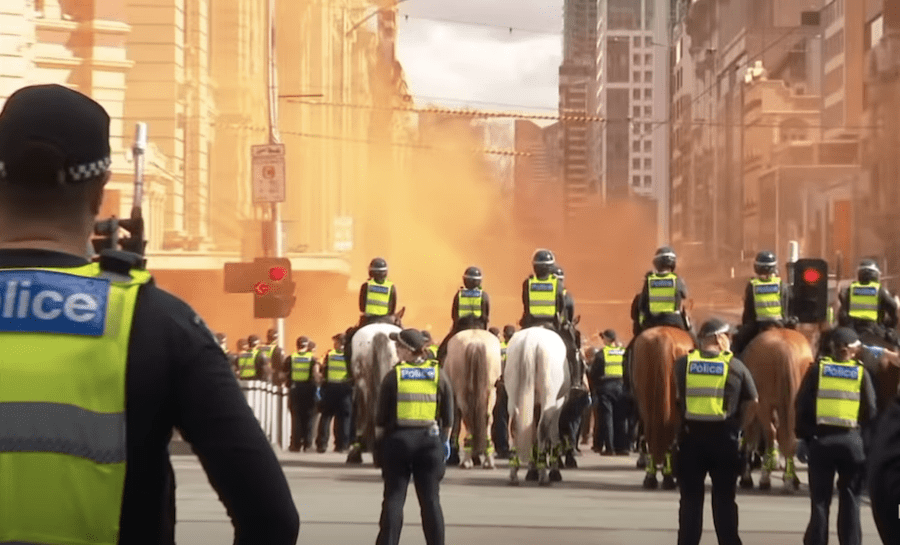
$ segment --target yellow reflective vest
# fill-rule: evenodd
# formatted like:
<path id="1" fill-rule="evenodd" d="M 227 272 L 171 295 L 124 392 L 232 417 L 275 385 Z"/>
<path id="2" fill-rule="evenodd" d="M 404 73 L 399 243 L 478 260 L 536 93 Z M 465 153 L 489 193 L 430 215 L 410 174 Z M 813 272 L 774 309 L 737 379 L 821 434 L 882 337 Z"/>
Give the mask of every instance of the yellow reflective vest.
<path id="1" fill-rule="evenodd" d="M 348 373 L 345 359 L 343 351 L 339 352 L 333 349 L 326 354 L 327 362 L 327 367 L 326 382 L 346 382 L 348 379 Z"/>
<path id="2" fill-rule="evenodd" d="M 676 305 L 677 276 L 673 273 L 657 274 L 659 273 L 651 273 L 648 278 L 648 296 L 649 310 L 651 314 L 668 314 L 677 313 L 678 309 Z"/>
<path id="3" fill-rule="evenodd" d="M 848 314 L 851 318 L 876 322 L 878 317 L 877 311 L 880 286 L 878 282 L 863 284 L 859 282 L 852 282 L 849 287 L 848 300 L 849 305 Z"/>
<path id="4" fill-rule="evenodd" d="M 310 380 L 313 355 L 312 351 L 299 352 L 295 352 L 291 354 L 291 379 L 293 383 L 306 382 Z"/>
<path id="5" fill-rule="evenodd" d="M 480 288 L 470 289 L 461 288 L 458 293 L 458 317 L 471 316 L 479 318 L 482 316 L 482 308 L 483 292 Z"/>
<path id="6" fill-rule="evenodd" d="M 388 313 L 391 289 L 394 284 L 386 279 L 383 283 L 379 283 L 374 280 L 367 281 L 367 296 L 364 314 L 367 316 L 386 316 Z"/>
<path id="7" fill-rule="evenodd" d="M 819 372 L 819 383 L 816 398 L 816 418 L 817 424 L 829 425 L 850 428 L 854 428 L 858 426 L 861 386 L 864 372 L 863 367 L 854 361 L 844 362 L 837 362 L 829 358 L 824 358 L 820 361 Z"/>
<path id="8" fill-rule="evenodd" d="M 755 313 L 757 321 L 775 321 L 783 318 L 783 311 L 781 301 L 781 280 L 777 277 L 773 276 L 768 282 L 758 278 L 751 279 L 751 283 L 753 291 Z"/>
<path id="9" fill-rule="evenodd" d="M 254 350 L 241 352 L 238 357 L 239 371 L 239 379 L 253 379 L 256 375 L 256 370 L 255 363 L 259 350 L 255 348 Z"/>
<path id="10" fill-rule="evenodd" d="M 132 270 L 126 276 L 102 271 L 97 263 L 70 268 L 0 269 L 0 282 L 5 286 L 0 333 L 4 357 L 0 357 L 0 494 L 0 543 L 75 543 L 117 545 L 126 470 L 126 370 L 130 337 L 139 287 L 152 279 L 148 271 Z M 28 364 L 24 366 L 17 355 L 28 354 Z"/>
<path id="11" fill-rule="evenodd" d="M 397 425 L 403 427 L 426 427 L 436 422 L 437 414 L 437 395 L 439 387 L 439 367 L 426 362 L 419 365 L 401 363 L 396 366 L 397 380 Z"/>
<path id="12" fill-rule="evenodd" d="M 604 378 L 623 378 L 623 365 L 625 348 L 620 347 L 610 346 L 606 346 L 601 350 L 603 350 L 605 366 L 604 371 Z"/>
<path id="13" fill-rule="evenodd" d="M 727 418 L 724 406 L 725 389 L 728 373 L 729 363 L 733 355 L 731 352 L 723 352 L 712 358 L 704 358 L 698 349 L 688 353 L 687 362 L 685 401 L 686 412 L 685 416 L 686 420 L 705 421 L 723 421 Z"/>
<path id="14" fill-rule="evenodd" d="M 529 303 L 528 312 L 531 316 L 538 317 L 552 317 L 556 315 L 556 302 L 558 286 L 558 280 L 555 276 L 551 276 L 546 280 L 540 280 L 534 277 L 528 278 L 528 283 Z"/>
<path id="15" fill-rule="evenodd" d="M 505 341 L 501 341 L 500 345 L 501 349 L 501 362 L 504 363 L 506 362 L 507 354 L 508 343 Z"/>

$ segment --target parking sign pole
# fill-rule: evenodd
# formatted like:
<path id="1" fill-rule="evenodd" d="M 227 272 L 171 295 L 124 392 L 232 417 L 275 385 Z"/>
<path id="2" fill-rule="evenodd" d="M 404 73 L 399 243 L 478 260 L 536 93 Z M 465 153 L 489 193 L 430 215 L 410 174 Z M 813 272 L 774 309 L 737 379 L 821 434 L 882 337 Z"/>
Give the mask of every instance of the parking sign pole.
<path id="1" fill-rule="evenodd" d="M 268 0 L 268 15 L 269 65 L 268 76 L 269 98 L 269 144 L 280 144 L 280 138 L 278 128 L 278 102 L 275 30 L 275 0 Z M 275 239 L 274 244 L 274 257 L 279 258 L 284 257 L 283 238 L 283 226 L 281 216 L 280 202 L 271 202 L 271 218 L 273 225 L 272 231 Z M 285 323 L 284 318 L 275 318 L 273 324 L 278 336 L 278 344 L 284 349 L 285 345 Z"/>

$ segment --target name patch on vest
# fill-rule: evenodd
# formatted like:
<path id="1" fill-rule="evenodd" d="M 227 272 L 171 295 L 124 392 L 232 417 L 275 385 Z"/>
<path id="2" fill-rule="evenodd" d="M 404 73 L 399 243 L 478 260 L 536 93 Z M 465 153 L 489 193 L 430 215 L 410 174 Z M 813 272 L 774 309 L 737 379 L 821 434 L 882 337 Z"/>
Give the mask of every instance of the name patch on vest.
<path id="1" fill-rule="evenodd" d="M 55 333 L 88 336 L 102 336 L 105 329 L 110 283 L 108 279 L 83 277 L 59 272 L 10 270 L 0 272 L 0 331 L 9 332 Z"/>
<path id="2" fill-rule="evenodd" d="M 859 376 L 859 367 L 855 366 L 846 366 L 827 364 L 823 366 L 823 376 L 833 378 L 841 378 L 845 379 L 858 380 Z"/>
<path id="3" fill-rule="evenodd" d="M 620 356 L 618 355 L 623 355 L 625 351 L 623 348 L 611 348 L 613 349 L 609 349 L 608 353 L 611 355 Z"/>
<path id="4" fill-rule="evenodd" d="M 553 290 L 553 283 L 531 283 L 531 291 L 552 292 Z"/>
<path id="5" fill-rule="evenodd" d="M 853 291 L 853 295 L 869 296 L 873 296 L 877 295 L 877 290 L 873 287 L 855 287 Z"/>
<path id="6" fill-rule="evenodd" d="M 771 294 L 779 292 L 779 286 L 776 284 L 765 284 L 763 285 L 759 285 L 755 286 L 755 293 L 760 294 Z"/>
<path id="7" fill-rule="evenodd" d="M 461 293 L 462 297 L 471 298 L 478 298 L 481 296 L 481 292 L 477 290 L 467 290 L 463 289 L 465 290 L 461 290 Z"/>
<path id="8" fill-rule="evenodd" d="M 674 287 L 674 280 L 670 279 L 664 279 L 660 280 L 650 280 L 650 286 L 654 288 L 667 288 Z"/>
<path id="9" fill-rule="evenodd" d="M 712 375 L 716 375 L 720 376 L 724 374 L 724 364 L 721 362 L 698 361 L 690 363 L 689 374 Z"/>
<path id="10" fill-rule="evenodd" d="M 400 375 L 402 380 L 429 380 L 433 381 L 435 377 L 435 369 L 431 367 L 426 367 L 424 368 L 401 368 Z"/>
<path id="11" fill-rule="evenodd" d="M 389 287 L 380 285 L 373 284 L 369 284 L 369 291 L 375 293 L 384 294 L 388 294 L 389 292 Z"/>

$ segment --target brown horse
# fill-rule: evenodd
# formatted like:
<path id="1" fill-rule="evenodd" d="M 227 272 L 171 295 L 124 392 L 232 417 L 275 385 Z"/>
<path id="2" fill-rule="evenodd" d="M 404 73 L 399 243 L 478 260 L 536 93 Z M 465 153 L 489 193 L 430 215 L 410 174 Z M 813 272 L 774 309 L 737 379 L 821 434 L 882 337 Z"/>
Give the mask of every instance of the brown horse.
<path id="1" fill-rule="evenodd" d="M 875 384 L 878 415 L 884 410 L 898 393 L 898 385 L 900 385 L 900 360 L 896 351 L 897 347 L 893 346 L 881 337 L 865 332 L 861 336 L 860 340 L 863 345 L 872 346 L 884 349 L 877 359 L 874 367 L 867 367 Z"/>
<path id="2" fill-rule="evenodd" d="M 657 488 L 657 463 L 664 460 L 662 471 L 664 479 L 663 488 L 674 489 L 675 485 L 672 451 L 680 418 L 676 403 L 673 367 L 674 361 L 694 350 L 694 343 L 689 333 L 676 327 L 658 326 L 645 330 L 635 339 L 631 357 L 633 390 L 640 416 L 649 453 L 647 460 L 644 488 Z"/>
<path id="3" fill-rule="evenodd" d="M 802 379 L 813 362 L 813 354 L 807 337 L 793 329 L 775 328 L 761 333 L 754 338 L 742 354 L 742 360 L 750 371 L 757 389 L 759 401 L 755 410 L 749 410 L 745 416 L 744 428 L 746 460 L 740 482 L 741 488 L 752 488 L 753 482 L 750 472 L 749 453 L 757 446 L 761 433 L 765 441 L 765 452 L 760 481 L 760 490 L 768 490 L 771 486 L 770 473 L 779 467 L 779 446 L 785 457 L 784 492 L 789 493 L 799 489 L 799 480 L 796 475 L 794 461 L 797 444 L 794 432 L 795 426 L 795 401 Z"/>
<path id="4" fill-rule="evenodd" d="M 494 404 L 496 393 L 494 386 L 501 374 L 501 355 L 499 339 L 487 330 L 474 329 L 459 332 L 450 339 L 443 368 L 451 382 L 455 396 L 457 413 L 456 417 L 460 422 L 459 438 L 464 446 L 464 455 L 460 464 L 464 469 L 472 468 L 474 464 L 473 457 L 483 457 L 482 467 L 486 469 L 494 469 L 493 450 L 489 443 L 489 431 L 491 427 L 491 409 Z M 467 437 L 472 445 L 465 447 Z"/>

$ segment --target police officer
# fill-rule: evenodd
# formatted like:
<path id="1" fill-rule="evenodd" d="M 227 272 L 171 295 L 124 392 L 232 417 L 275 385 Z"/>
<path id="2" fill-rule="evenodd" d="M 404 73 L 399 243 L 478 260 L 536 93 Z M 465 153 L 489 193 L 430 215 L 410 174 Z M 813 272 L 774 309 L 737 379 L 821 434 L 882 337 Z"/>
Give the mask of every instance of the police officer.
<path id="1" fill-rule="evenodd" d="M 260 347 L 260 351 L 265 358 L 271 370 L 271 375 L 272 379 L 275 384 L 283 384 L 286 378 L 286 373 L 281 364 L 285 358 L 283 351 L 279 345 L 278 340 L 278 331 L 270 327 L 267 332 L 267 344 Z"/>
<path id="2" fill-rule="evenodd" d="M 566 342 L 567 348 L 567 359 L 571 362 L 577 362 L 577 368 L 581 373 L 571 376 L 579 378 L 573 378 L 573 385 L 580 385 L 584 370 L 584 363 L 580 352 L 581 346 L 581 338 L 580 333 L 575 326 L 575 322 L 574 299 L 568 291 L 564 283 L 565 280 L 564 271 L 561 267 L 556 267 L 555 274 L 562 286 L 563 297 L 564 301 L 564 311 L 560 318 L 560 332 Z"/>
<path id="3" fill-rule="evenodd" d="M 893 345 L 897 345 L 897 337 L 894 330 L 898 322 L 898 305 L 884 285 L 880 283 L 880 270 L 874 260 L 864 259 L 860 262 L 857 272 L 859 278 L 841 291 L 839 297 L 840 306 L 838 316 L 838 325 L 853 328 L 860 337 L 870 336 L 885 340 Z"/>
<path id="4" fill-rule="evenodd" d="M 665 246 L 658 249 L 653 260 L 654 271 L 648 272 L 645 277 L 638 303 L 638 319 L 640 332 L 655 326 L 669 326 L 690 331 L 690 327 L 682 310 L 682 302 L 688 298 L 686 285 L 681 277 L 675 273 L 677 255 L 670 247 Z"/>
<path id="5" fill-rule="evenodd" d="M 900 543 L 900 518 L 897 513 L 900 502 L 900 395 L 897 395 L 883 411 L 874 432 L 867 463 L 869 478 L 869 494 L 873 515 L 877 529 L 884 544 Z"/>
<path id="6" fill-rule="evenodd" d="M 261 349 L 259 336 L 252 334 L 248 336 L 249 351 L 252 355 L 252 361 L 254 373 L 251 379 L 266 381 L 270 380 L 272 373 L 272 367 Z"/>
<path id="7" fill-rule="evenodd" d="M 600 336 L 604 343 L 603 348 L 595 352 L 590 371 L 592 387 L 598 398 L 595 431 L 595 450 L 603 455 L 627 455 L 627 419 L 623 385 L 624 363 L 624 347 L 617 340 L 616 331 L 607 328 Z"/>
<path id="8" fill-rule="evenodd" d="M 352 339 L 358 329 L 372 323 L 380 323 L 389 321 L 395 315 L 397 299 L 397 289 L 393 282 L 387 280 L 388 267 L 386 262 L 383 258 L 377 257 L 371 260 L 368 270 L 369 279 L 360 286 L 358 304 L 361 315 L 358 324 L 355 328 L 349 328 L 346 333 L 345 354 L 347 362 L 352 362 Z"/>
<path id="9" fill-rule="evenodd" d="M 325 452 L 328 444 L 330 427 L 333 417 L 335 424 L 335 452 L 343 452 L 349 447 L 352 404 L 352 378 L 345 359 L 343 349 L 345 337 L 345 333 L 339 333 L 332 337 L 334 344 L 332 349 L 325 355 L 322 373 L 324 377 L 322 411 L 317 438 L 317 452 Z"/>
<path id="10" fill-rule="evenodd" d="M 296 341 L 297 350 L 287 357 L 286 366 L 290 366 L 291 372 L 289 376 L 289 390 L 292 418 L 292 431 L 289 449 L 291 452 L 308 451 L 313 445 L 314 422 L 316 417 L 316 386 L 315 379 L 317 363 L 310 348 L 310 342 L 307 336 L 299 336 Z"/>
<path id="11" fill-rule="evenodd" d="M 430 331 L 424 329 L 420 331 L 420 332 L 426 341 L 426 347 L 427 355 L 429 360 L 434 362 L 438 362 L 440 360 L 438 358 L 439 348 L 433 341 Z"/>
<path id="12" fill-rule="evenodd" d="M 492 441 L 495 446 L 497 458 L 509 459 L 510 451 L 508 432 L 509 417 L 508 410 L 508 397 L 503 379 L 507 357 L 507 350 L 509 342 L 516 331 L 515 326 L 511 324 L 506 324 L 503 329 L 501 341 L 501 375 L 495 384 L 496 392 L 496 400 L 492 412 L 493 419 Z"/>
<path id="13" fill-rule="evenodd" d="M 729 325 L 717 318 L 713 318 L 703 324 L 698 335 L 699 348 L 680 358 L 674 363 L 674 374 L 682 425 L 678 440 L 677 473 L 680 491 L 678 545 L 699 545 L 701 537 L 706 474 L 710 475 L 712 482 L 712 510 L 719 544 L 740 545 L 741 541 L 738 535 L 738 509 L 735 501 L 736 481 L 740 466 L 738 437 L 744 414 L 759 401 L 756 387 L 748 368 L 730 352 Z"/>
<path id="14" fill-rule="evenodd" d="M 245 338 L 240 338 L 237 342 L 237 351 L 232 362 L 234 372 L 236 377 L 243 380 L 248 380 L 256 375 L 253 366 L 253 356 L 249 349 L 249 341 Z"/>
<path id="15" fill-rule="evenodd" d="M 453 298 L 451 312 L 452 326 L 450 331 L 445 337 L 438 348 L 437 357 L 440 362 L 444 361 L 449 340 L 458 332 L 469 329 L 488 329 L 490 310 L 490 303 L 488 294 L 482 288 L 482 272 L 478 267 L 470 266 L 465 271 L 463 277 L 463 285 Z"/>
<path id="16" fill-rule="evenodd" d="M 376 545 L 398 545 L 403 523 L 403 511 L 409 480 L 412 475 L 420 505 L 425 542 L 429 545 L 444 545 L 444 523 L 439 496 L 439 484 L 445 472 L 445 463 L 450 453 L 449 439 L 454 413 L 454 399 L 450 383 L 438 366 L 427 363 L 425 351 L 425 340 L 418 329 L 406 329 L 398 333 L 391 333 L 390 338 L 396 342 L 399 363 L 385 377 L 380 386 L 376 418 L 376 448 L 380 453 L 382 473 L 385 485 L 379 535 L 376 541 Z"/>
<path id="17" fill-rule="evenodd" d="M 749 281 L 745 290 L 742 323 L 734 338 L 733 350 L 734 354 L 741 354 L 746 347 L 758 333 L 774 327 L 784 327 L 787 320 L 789 293 L 789 288 L 777 275 L 777 259 L 774 253 L 767 251 L 762 251 L 757 254 L 754 264 L 754 271 L 757 276 Z"/>
<path id="18" fill-rule="evenodd" d="M 0 277 L 6 301 L 27 301 L 28 291 L 13 292 L 30 284 L 33 305 L 21 304 L 15 316 L 0 320 L 0 339 L 5 354 L 29 354 L 28 372 L 23 374 L 19 359 L 0 358 L 3 387 L 0 391 L 0 472 L 15 479 L 4 478 L 0 519 L 4 541 L 35 543 L 77 543 L 87 538 L 104 543 L 174 543 L 174 485 L 167 447 L 174 426 L 203 460 L 208 479 L 227 507 L 235 529 L 234 542 L 297 543 L 299 520 L 286 479 L 273 452 L 239 389 L 211 330 L 185 302 L 158 288 L 135 254 L 106 251 L 97 264 L 90 261 L 89 242 L 110 174 L 109 117 L 100 105 L 80 93 L 55 84 L 21 88 L 8 98 L 0 115 Z"/>
<path id="19" fill-rule="evenodd" d="M 840 326 L 830 334 L 828 353 L 809 369 L 801 384 L 797 397 L 796 436 L 806 441 L 809 452 L 808 470 L 811 505 L 811 518 L 804 537 L 804 545 L 825 545 L 828 540 L 828 521 L 836 470 L 838 475 L 839 512 L 837 528 L 840 545 L 857 545 L 861 543 L 860 508 L 860 496 L 864 479 L 865 455 L 860 428 L 876 415 L 875 393 L 869 373 L 856 358 L 861 345 L 857 333 L 851 329 Z"/>

